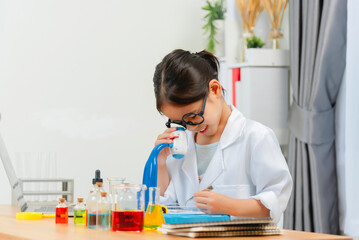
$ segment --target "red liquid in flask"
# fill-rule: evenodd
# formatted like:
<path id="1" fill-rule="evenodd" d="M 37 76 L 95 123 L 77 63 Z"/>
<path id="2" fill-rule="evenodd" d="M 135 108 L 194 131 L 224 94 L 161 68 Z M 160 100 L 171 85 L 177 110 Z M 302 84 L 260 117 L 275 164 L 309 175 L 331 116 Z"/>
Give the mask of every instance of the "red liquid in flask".
<path id="1" fill-rule="evenodd" d="M 56 223 L 68 223 L 68 207 L 57 207 L 56 210 Z"/>
<path id="2" fill-rule="evenodd" d="M 144 211 L 112 211 L 111 221 L 112 225 L 112 230 L 115 231 L 142 231 L 144 226 Z"/>

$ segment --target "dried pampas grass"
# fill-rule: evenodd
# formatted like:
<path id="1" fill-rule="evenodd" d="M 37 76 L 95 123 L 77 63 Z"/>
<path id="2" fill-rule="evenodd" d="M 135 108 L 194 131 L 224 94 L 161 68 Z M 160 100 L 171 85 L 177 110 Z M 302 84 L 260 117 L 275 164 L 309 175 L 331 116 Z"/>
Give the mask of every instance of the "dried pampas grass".
<path id="1" fill-rule="evenodd" d="M 274 40 L 273 41 L 273 48 L 279 48 L 278 38 L 280 38 L 284 35 L 281 32 L 281 27 L 282 25 L 284 12 L 287 6 L 288 2 L 288 0 L 261 0 L 262 4 L 266 10 L 268 14 L 271 24 L 271 32 L 269 37 Z"/>
<path id="2" fill-rule="evenodd" d="M 243 26 L 244 30 L 249 33 L 253 34 L 253 30 L 255 25 L 256 20 L 259 15 L 264 9 L 264 8 L 261 3 L 261 0 L 236 0 L 237 6 L 242 18 Z"/>

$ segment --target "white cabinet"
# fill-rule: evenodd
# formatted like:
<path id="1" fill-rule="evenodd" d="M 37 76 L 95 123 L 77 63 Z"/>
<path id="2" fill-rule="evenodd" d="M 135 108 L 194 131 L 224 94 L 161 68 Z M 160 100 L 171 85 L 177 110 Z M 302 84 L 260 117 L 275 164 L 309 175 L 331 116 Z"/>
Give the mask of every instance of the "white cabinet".
<path id="1" fill-rule="evenodd" d="M 222 61 L 221 63 L 222 71 L 226 72 L 219 75 L 224 78 L 220 78 L 222 84 L 226 91 L 225 99 L 229 103 L 231 103 L 239 109 L 243 113 L 245 117 L 259 122 L 273 129 L 279 141 L 280 145 L 287 145 L 289 134 L 287 124 L 287 120 L 289 105 L 289 77 L 288 64 L 273 65 L 273 63 L 266 65 L 262 64 L 258 65 L 246 63 L 230 65 L 228 66 Z"/>

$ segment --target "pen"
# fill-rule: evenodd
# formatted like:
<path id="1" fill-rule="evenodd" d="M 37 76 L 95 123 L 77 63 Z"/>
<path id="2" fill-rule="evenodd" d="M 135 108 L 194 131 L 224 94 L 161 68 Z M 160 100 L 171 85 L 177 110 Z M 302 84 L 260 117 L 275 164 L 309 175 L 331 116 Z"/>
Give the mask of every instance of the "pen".
<path id="1" fill-rule="evenodd" d="M 203 191 L 209 191 L 213 190 L 213 186 L 208 186 L 208 187 L 202 190 Z M 188 201 L 192 200 L 194 197 L 193 195 L 192 197 L 188 199 L 185 203 L 186 206 L 188 202 Z"/>

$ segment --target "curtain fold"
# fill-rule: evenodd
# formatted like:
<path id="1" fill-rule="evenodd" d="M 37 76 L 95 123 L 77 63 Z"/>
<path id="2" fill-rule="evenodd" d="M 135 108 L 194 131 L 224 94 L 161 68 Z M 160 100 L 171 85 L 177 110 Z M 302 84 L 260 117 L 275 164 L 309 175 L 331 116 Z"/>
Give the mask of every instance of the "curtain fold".
<path id="1" fill-rule="evenodd" d="M 347 0 L 292 0 L 289 5 L 290 17 L 290 44 L 291 52 L 290 77 L 293 93 L 293 103 L 289 112 L 288 121 L 290 132 L 288 163 L 294 182 L 293 192 L 284 216 L 284 228 L 323 233 L 339 234 L 338 194 L 336 168 L 335 139 L 335 105 L 345 68 L 346 50 Z"/>

